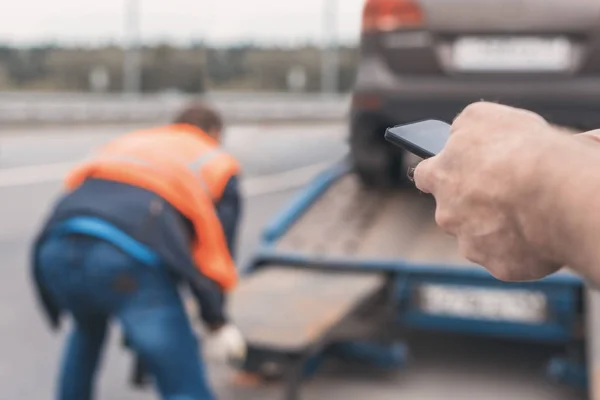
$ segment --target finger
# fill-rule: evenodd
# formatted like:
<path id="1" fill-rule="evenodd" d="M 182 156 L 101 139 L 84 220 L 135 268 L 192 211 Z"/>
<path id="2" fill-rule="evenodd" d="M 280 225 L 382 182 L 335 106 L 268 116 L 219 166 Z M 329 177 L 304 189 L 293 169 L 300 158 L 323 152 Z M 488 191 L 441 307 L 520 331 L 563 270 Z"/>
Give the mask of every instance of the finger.
<path id="1" fill-rule="evenodd" d="M 472 239 L 468 237 L 464 237 L 459 235 L 457 238 L 458 242 L 459 252 L 463 257 L 472 262 L 480 265 L 485 267 L 486 262 L 486 257 L 474 243 Z"/>
<path id="2" fill-rule="evenodd" d="M 460 220 L 456 218 L 456 215 L 452 213 L 452 211 L 439 203 L 436 205 L 435 218 L 435 222 L 442 230 L 451 235 L 456 236 L 458 229 L 460 225 Z"/>
<path id="3" fill-rule="evenodd" d="M 407 175 L 408 179 L 412 182 L 414 182 L 414 177 L 415 167 L 409 167 L 407 171 Z"/>
<path id="4" fill-rule="evenodd" d="M 596 129 L 598 130 L 594 130 L 582 133 L 575 135 L 575 136 L 579 137 L 593 140 L 600 143 L 600 129 Z"/>
<path id="5" fill-rule="evenodd" d="M 452 125 L 455 129 L 460 126 L 466 123 L 472 123 L 478 120 L 482 117 L 486 117 L 491 112 L 497 112 L 496 108 L 501 105 L 493 103 L 482 100 L 475 102 L 471 103 L 464 108 L 454 119 Z"/>
<path id="6" fill-rule="evenodd" d="M 435 157 L 428 159 L 424 160 L 417 165 L 412 172 L 412 176 L 416 186 L 419 190 L 425 193 L 429 193 L 433 194 L 435 189 L 436 176 L 435 171 Z"/>

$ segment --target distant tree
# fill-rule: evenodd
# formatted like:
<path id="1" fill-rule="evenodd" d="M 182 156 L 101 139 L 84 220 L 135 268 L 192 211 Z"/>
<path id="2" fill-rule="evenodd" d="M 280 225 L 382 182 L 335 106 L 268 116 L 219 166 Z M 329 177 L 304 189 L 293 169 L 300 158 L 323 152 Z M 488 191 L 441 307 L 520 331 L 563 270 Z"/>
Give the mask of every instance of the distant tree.
<path id="1" fill-rule="evenodd" d="M 288 91 L 288 72 L 299 67 L 307 73 L 306 91 L 320 91 L 321 51 L 318 47 L 308 44 L 295 47 L 263 47 L 250 43 L 241 43 L 227 47 L 208 47 L 203 41 L 195 41 L 186 46 L 177 46 L 167 43 L 143 46 L 142 51 L 142 91 L 149 92 L 173 90 L 198 94 L 208 89 L 237 90 Z M 66 47 L 53 44 L 44 44 L 28 48 L 20 48 L 0 43 L 0 85 L 6 89 L 39 89 L 71 91 L 90 91 L 90 72 L 99 68 L 107 71 L 110 77 L 109 92 L 122 90 L 123 70 L 123 50 L 117 43 L 111 43 L 93 48 L 85 47 Z M 343 47 L 339 49 L 340 58 L 339 85 L 341 91 L 350 91 L 354 82 L 358 55 L 355 47 Z"/>

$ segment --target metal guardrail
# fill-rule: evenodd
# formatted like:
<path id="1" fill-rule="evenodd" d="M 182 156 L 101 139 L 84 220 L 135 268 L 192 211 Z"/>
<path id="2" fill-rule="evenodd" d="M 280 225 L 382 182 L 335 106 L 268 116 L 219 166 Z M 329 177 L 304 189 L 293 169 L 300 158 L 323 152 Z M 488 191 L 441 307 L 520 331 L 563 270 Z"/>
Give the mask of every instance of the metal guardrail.
<path id="1" fill-rule="evenodd" d="M 115 94 L 55 93 L 38 93 L 0 92 L 0 124 L 49 123 L 71 123 L 132 122 L 168 120 L 188 102 L 195 99 L 208 102 L 220 110 L 228 121 L 242 121 L 246 122 L 288 120 L 338 120 L 345 117 L 349 109 L 349 96 L 345 95 L 328 96 L 304 94 L 266 93 L 213 93 L 196 97 L 184 95 L 164 94 L 132 96 Z"/>

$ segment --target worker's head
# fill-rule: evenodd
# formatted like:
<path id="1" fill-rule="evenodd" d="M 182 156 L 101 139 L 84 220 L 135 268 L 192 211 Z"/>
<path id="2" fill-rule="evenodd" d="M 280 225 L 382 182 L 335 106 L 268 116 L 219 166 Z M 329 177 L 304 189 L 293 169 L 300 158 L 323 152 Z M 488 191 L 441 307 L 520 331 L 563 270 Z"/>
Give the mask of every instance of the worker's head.
<path id="1" fill-rule="evenodd" d="M 223 129 L 223 120 L 219 113 L 210 107 L 201 103 L 193 103 L 187 107 L 172 121 L 176 124 L 187 124 L 201 129 L 210 136 L 220 142 Z"/>

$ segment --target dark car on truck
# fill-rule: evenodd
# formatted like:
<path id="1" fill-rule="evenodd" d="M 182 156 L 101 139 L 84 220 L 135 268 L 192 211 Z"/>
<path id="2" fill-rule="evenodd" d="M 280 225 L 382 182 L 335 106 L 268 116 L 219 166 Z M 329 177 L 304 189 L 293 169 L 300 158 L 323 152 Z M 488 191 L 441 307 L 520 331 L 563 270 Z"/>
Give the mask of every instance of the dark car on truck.
<path id="1" fill-rule="evenodd" d="M 382 141 L 385 127 L 422 119 L 437 118 L 449 122 L 468 104 L 482 99 L 525 108 L 539 113 L 554 124 L 581 130 L 600 128 L 600 0 L 367 0 L 364 8 L 358 74 L 352 103 L 351 146 L 355 168 L 365 183 L 373 185 L 385 185 L 402 180 L 402 153 Z"/>

